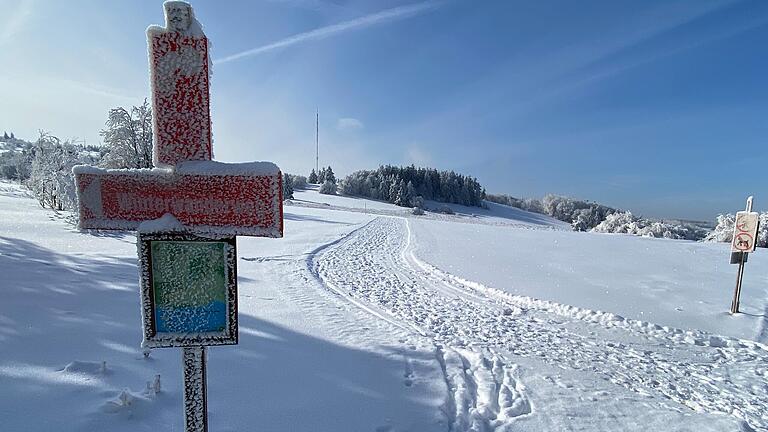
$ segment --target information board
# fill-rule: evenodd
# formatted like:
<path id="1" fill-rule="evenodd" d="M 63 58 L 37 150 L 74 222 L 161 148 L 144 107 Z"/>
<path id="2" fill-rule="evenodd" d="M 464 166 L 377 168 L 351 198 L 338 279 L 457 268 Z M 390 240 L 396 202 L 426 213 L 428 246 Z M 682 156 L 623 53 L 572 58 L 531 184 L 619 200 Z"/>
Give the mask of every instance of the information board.
<path id="1" fill-rule="evenodd" d="M 142 310 L 145 331 L 143 346 L 152 348 L 237 344 L 236 244 L 234 238 L 210 239 L 183 232 L 161 232 L 157 233 L 139 233 L 139 250 L 141 266 Z"/>

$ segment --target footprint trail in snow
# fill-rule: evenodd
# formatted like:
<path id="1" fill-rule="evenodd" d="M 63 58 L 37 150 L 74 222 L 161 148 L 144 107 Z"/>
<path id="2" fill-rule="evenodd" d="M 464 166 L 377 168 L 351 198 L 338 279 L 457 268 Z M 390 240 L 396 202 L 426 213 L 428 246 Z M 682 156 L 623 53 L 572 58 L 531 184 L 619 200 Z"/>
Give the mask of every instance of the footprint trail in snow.
<path id="1" fill-rule="evenodd" d="M 726 341 L 716 336 L 651 326 L 652 330 L 630 321 L 589 319 L 599 315 L 552 303 L 536 301 L 483 289 L 418 261 L 410 251 L 410 237 L 407 220 L 398 218 L 378 218 L 341 241 L 318 253 L 311 262 L 312 271 L 328 287 L 356 305 L 385 320 L 432 338 L 451 396 L 445 407 L 446 415 L 453 421 L 452 430 L 492 430 L 532 411 L 523 387 L 516 378 L 516 367 L 511 360 L 517 356 L 536 359 L 557 367 L 587 372 L 643 395 L 675 402 L 696 411 L 734 416 L 754 430 L 768 430 L 768 352 L 761 345 L 745 341 Z"/>

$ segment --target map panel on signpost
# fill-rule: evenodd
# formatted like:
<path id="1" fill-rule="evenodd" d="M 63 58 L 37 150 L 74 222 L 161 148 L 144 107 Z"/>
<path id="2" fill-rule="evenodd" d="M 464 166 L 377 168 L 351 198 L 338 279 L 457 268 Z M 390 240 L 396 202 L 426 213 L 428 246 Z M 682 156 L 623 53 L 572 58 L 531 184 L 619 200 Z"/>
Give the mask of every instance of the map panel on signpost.
<path id="1" fill-rule="evenodd" d="M 139 229 L 139 253 L 142 271 L 141 283 L 142 311 L 144 323 L 144 346 L 152 348 L 161 347 L 177 347 L 237 344 L 237 298 L 235 241 L 233 237 L 219 239 L 202 237 L 183 231 L 146 232 Z"/>
<path id="2" fill-rule="evenodd" d="M 226 328 L 227 313 L 226 292 L 227 288 L 226 265 L 226 242 L 152 241 L 151 246 L 152 274 L 152 285 L 154 297 L 156 331 L 168 333 L 220 332 Z"/>

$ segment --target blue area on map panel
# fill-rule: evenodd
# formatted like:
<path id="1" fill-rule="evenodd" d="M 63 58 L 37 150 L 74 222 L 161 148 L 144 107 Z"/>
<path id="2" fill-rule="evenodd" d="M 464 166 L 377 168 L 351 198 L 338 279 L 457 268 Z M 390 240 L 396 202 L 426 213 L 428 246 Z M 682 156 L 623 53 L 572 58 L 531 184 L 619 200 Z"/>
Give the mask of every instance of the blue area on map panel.
<path id="1" fill-rule="evenodd" d="M 155 311 L 156 327 L 156 332 L 179 333 L 212 332 L 218 332 L 223 331 L 226 325 L 226 303 L 215 301 L 206 305 L 200 306 L 165 308 L 157 307 Z"/>

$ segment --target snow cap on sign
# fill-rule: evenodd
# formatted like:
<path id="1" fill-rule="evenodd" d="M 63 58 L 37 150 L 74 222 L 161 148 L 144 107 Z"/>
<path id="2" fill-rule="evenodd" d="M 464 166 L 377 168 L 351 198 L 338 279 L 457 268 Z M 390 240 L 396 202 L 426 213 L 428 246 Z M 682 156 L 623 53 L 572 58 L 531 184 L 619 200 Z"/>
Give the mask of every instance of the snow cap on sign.
<path id="1" fill-rule="evenodd" d="M 201 24 L 195 17 L 193 8 L 190 4 L 184 1 L 174 0 L 168 0 L 163 3 L 163 7 L 165 15 L 165 27 L 153 25 L 148 28 L 147 33 L 154 33 L 175 31 L 185 35 L 196 37 L 203 37 L 204 35 Z"/>
<path id="2" fill-rule="evenodd" d="M 170 213 L 165 213 L 164 215 L 157 219 L 145 221 L 138 225 L 137 231 L 141 233 L 173 232 L 183 232 L 187 230 L 184 225 Z"/>
<path id="3" fill-rule="evenodd" d="M 175 169 L 176 174 L 201 175 L 236 175 L 259 176 L 272 176 L 277 175 L 280 171 L 279 167 L 273 163 L 260 161 L 243 163 L 228 163 L 213 161 L 185 161 L 178 164 Z"/>
<path id="4" fill-rule="evenodd" d="M 122 175 L 127 175 L 131 176 L 151 174 L 166 175 L 172 172 L 172 170 L 168 168 L 160 167 L 149 169 L 145 168 L 137 169 L 105 169 L 87 165 L 75 165 L 72 169 L 73 174 L 77 175 L 82 174 L 105 175 L 103 174 Z"/>
<path id="5" fill-rule="evenodd" d="M 183 175 L 232 175 L 255 176 L 274 176 L 280 173 L 279 167 L 275 163 L 264 161 L 259 161 L 243 163 L 230 163 L 214 161 L 185 161 L 180 163 L 175 167 L 157 167 L 150 169 L 106 169 L 85 165 L 77 165 L 73 167 L 72 171 L 75 175 L 82 174 L 92 174 L 97 175 L 101 174 L 122 175 L 131 176 L 152 174 L 159 175 L 167 175 L 173 173 Z"/>
<path id="6" fill-rule="evenodd" d="M 72 173 L 76 175 L 81 174 L 97 174 L 95 175 L 101 174 L 105 172 L 105 170 L 94 166 L 86 165 L 75 165 L 72 169 Z"/>

